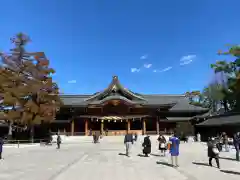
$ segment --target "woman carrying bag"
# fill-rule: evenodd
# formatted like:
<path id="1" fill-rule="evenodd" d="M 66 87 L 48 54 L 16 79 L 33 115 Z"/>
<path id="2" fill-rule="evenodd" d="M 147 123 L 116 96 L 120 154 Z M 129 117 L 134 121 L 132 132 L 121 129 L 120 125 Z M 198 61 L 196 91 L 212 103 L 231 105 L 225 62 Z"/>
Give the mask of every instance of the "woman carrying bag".
<path id="1" fill-rule="evenodd" d="M 164 157 L 165 155 L 165 153 L 167 149 L 166 146 L 166 140 L 164 136 L 160 134 L 157 140 L 158 140 L 159 144 L 159 149 L 163 155 Z"/>
<path id="2" fill-rule="evenodd" d="M 212 159 L 214 158 L 216 162 L 218 168 L 220 168 L 219 155 L 219 149 L 217 148 L 217 144 L 215 140 L 213 138 L 209 140 L 208 145 L 208 153 L 209 161 L 209 165 L 212 166 Z"/>

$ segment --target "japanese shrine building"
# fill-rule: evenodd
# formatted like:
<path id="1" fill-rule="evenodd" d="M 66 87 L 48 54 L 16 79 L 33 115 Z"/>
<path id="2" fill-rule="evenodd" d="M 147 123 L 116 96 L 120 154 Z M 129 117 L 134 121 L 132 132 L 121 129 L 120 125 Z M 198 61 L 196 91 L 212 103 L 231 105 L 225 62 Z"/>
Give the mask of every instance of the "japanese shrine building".
<path id="1" fill-rule="evenodd" d="M 160 132 L 166 132 L 173 129 L 181 129 L 178 131 L 183 131 L 186 133 L 193 133 L 192 126 L 196 117 L 208 112 L 208 109 L 199 107 L 189 104 L 189 100 L 183 95 L 175 95 L 141 94 L 135 93 L 125 88 L 120 82 L 117 76 L 114 76 L 111 82 L 107 88 L 100 92 L 98 92 L 92 95 L 62 95 L 61 98 L 64 104 L 61 108 L 56 118 L 51 127 L 52 131 L 68 132 L 71 135 L 89 135 L 90 132 L 98 131 L 103 132 L 108 132 L 108 135 L 119 135 L 124 134 L 127 132 L 142 134 L 157 134 Z"/>

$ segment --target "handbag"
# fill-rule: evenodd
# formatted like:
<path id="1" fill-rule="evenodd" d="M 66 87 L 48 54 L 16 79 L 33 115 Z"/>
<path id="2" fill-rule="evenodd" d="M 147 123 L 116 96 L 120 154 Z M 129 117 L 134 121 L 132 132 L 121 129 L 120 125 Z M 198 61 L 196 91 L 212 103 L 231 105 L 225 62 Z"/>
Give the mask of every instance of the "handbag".
<path id="1" fill-rule="evenodd" d="M 212 150 L 214 154 L 219 154 L 219 151 L 215 146 Z"/>

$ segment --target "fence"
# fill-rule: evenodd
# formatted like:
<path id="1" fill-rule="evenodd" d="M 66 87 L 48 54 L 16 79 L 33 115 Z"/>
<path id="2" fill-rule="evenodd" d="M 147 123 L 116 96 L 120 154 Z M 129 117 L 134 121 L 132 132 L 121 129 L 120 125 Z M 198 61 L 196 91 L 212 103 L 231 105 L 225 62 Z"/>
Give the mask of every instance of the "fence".
<path id="1" fill-rule="evenodd" d="M 53 135 L 58 134 L 68 136 L 72 136 L 72 133 L 70 132 L 52 132 Z M 75 132 L 74 131 L 73 136 L 85 136 L 85 132 Z"/>
<path id="2" fill-rule="evenodd" d="M 46 142 L 46 139 L 36 139 L 30 140 L 32 139 L 22 140 L 18 140 L 12 139 L 14 140 L 4 140 L 4 145 L 17 145 L 18 149 L 20 146 L 20 144 L 25 145 L 32 145 L 38 143 Z"/>

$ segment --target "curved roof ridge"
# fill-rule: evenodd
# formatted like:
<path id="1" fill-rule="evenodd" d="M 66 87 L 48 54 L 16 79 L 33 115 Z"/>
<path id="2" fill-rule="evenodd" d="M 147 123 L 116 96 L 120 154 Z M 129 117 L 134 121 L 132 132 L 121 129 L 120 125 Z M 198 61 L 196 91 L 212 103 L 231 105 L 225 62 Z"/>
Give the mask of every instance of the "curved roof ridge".
<path id="1" fill-rule="evenodd" d="M 77 95 L 73 94 L 74 95 L 68 94 L 63 94 L 65 95 L 60 95 L 60 97 L 73 97 L 71 98 L 80 97 L 88 97 L 93 95 L 83 94 L 78 94 L 80 95 L 76 94 Z"/>
<path id="2" fill-rule="evenodd" d="M 123 87 L 119 81 L 117 76 L 113 76 L 111 83 L 108 86 L 108 87 L 98 93 L 97 93 L 85 100 L 86 101 L 93 99 L 101 95 L 102 94 L 106 93 L 116 85 L 117 85 L 121 88 L 119 89 L 122 89 L 128 93 L 130 95 L 142 100 L 146 100 L 144 98 L 139 95 L 132 92 L 126 88 Z"/>
<path id="3" fill-rule="evenodd" d="M 140 95 L 147 96 L 171 96 L 176 97 L 174 96 L 181 97 L 187 97 L 183 94 L 142 94 Z"/>

